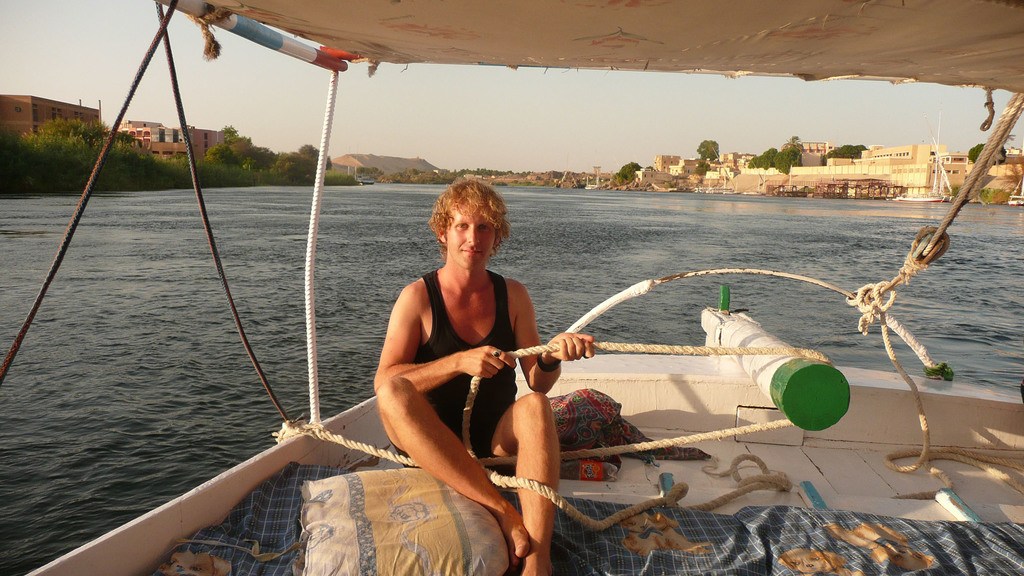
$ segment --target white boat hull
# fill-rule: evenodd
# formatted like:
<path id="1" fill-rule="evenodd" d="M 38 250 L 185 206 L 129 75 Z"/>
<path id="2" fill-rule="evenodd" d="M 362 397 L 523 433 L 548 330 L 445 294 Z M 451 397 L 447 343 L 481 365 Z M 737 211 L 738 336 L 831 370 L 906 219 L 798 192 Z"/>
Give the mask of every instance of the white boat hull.
<path id="1" fill-rule="evenodd" d="M 897 495 L 941 488 L 942 484 L 923 471 L 901 475 L 886 468 L 882 458 L 893 449 L 920 446 L 921 433 L 912 398 L 895 372 L 843 368 L 852 388 L 850 410 L 838 424 L 819 433 L 790 428 L 696 445 L 728 464 L 737 454 L 756 454 L 773 470 L 785 472 L 793 482 L 811 481 L 829 507 L 917 519 L 955 519 L 937 500 L 898 500 Z M 601 390 L 622 404 L 622 415 L 654 438 L 672 437 L 779 419 L 781 415 L 731 357 L 695 357 L 604 354 L 584 362 L 567 363 L 552 396 L 585 387 Z M 305 436 L 277 445 L 157 509 L 31 573 L 38 575 L 110 576 L 146 574 L 164 561 L 177 540 L 222 521 L 232 507 L 257 485 L 290 462 L 351 467 L 367 456 Z M 980 449 L 997 453 L 1024 448 L 1024 404 L 1008 391 L 981 391 L 958 384 L 920 379 L 934 449 L 945 447 Z M 704 503 L 734 489 L 732 480 L 708 476 L 701 471 L 706 461 L 664 461 L 654 473 L 639 461 L 626 458 L 617 482 L 563 481 L 560 493 L 628 504 L 658 496 L 657 472 L 669 472 L 692 487 L 682 506 Z M 964 464 L 936 463 L 954 478 L 957 493 L 987 522 L 1024 522 L 1024 497 Z M 389 446 L 371 399 L 325 422 L 331 431 L 382 447 Z M 727 514 L 749 505 L 809 506 L 798 489 L 791 492 L 753 492 L 717 510 Z"/>
<path id="2" fill-rule="evenodd" d="M 948 202 L 948 200 L 944 198 L 928 197 L 897 197 L 892 200 L 900 202 L 921 203 L 941 203 Z"/>

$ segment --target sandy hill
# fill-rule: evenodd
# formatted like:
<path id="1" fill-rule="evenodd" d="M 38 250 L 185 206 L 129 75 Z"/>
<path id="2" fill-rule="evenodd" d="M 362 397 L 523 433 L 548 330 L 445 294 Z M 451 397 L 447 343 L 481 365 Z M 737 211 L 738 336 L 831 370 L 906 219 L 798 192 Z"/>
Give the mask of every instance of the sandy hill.
<path id="1" fill-rule="evenodd" d="M 332 168 L 344 170 L 347 166 L 357 168 L 362 167 L 377 168 L 385 174 L 399 173 L 409 169 L 413 169 L 425 172 L 429 172 L 439 169 L 421 158 L 405 158 L 367 154 L 347 154 L 331 159 Z"/>

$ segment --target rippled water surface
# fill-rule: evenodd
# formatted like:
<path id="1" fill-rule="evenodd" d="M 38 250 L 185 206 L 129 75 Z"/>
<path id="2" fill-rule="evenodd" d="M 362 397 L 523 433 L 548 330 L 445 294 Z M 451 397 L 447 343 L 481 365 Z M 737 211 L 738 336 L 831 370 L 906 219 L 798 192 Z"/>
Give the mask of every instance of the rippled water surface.
<path id="1" fill-rule="evenodd" d="M 22 574 L 156 506 L 271 445 L 280 418 L 266 396 L 238 340 L 202 232 L 192 191 L 169 191 L 93 197 L 63 265 L 0 392 L 0 574 Z M 899 203 L 505 188 L 513 234 L 492 263 L 493 270 L 526 283 L 534 299 L 542 337 L 555 335 L 607 297 L 643 279 L 710 268 L 743 267 L 771 269 L 816 277 L 848 290 L 894 277 L 919 227 L 939 222 L 949 205 L 908 205 Z M 391 304 L 403 286 L 440 263 L 426 220 L 439 187 L 379 186 L 328 189 L 324 201 L 317 258 L 317 305 L 321 401 L 325 417 L 367 398 Z M 950 252 L 900 291 L 893 313 L 927 346 L 934 359 L 952 363 L 960 380 L 990 387 L 1016 387 L 1024 374 L 1024 263 L 1024 209 L 969 205 L 952 227 Z M 302 282 L 310 193 L 305 187 L 208 191 L 207 203 L 233 294 L 254 349 L 290 418 L 308 411 Z M 759 276 L 716 276 L 674 282 L 611 310 L 589 328 L 602 341 L 702 345 L 699 310 L 716 302 L 719 283 L 731 284 L 733 308 L 747 308 L 765 327 L 793 345 L 819 348 L 840 365 L 887 368 L 877 326 L 865 337 L 856 331 L 857 315 L 838 294 L 809 285 Z M 0 198 L 0 345 L 5 353 L 28 312 L 78 197 Z M 916 368 L 916 359 L 901 346 L 903 364 Z"/>

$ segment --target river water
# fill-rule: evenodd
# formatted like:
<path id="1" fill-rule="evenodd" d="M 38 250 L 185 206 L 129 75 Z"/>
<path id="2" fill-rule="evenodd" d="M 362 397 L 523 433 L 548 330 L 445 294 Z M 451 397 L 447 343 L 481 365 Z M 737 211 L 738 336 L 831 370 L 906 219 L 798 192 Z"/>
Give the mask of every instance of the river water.
<path id="1" fill-rule="evenodd" d="M 164 191 L 93 197 L 62 268 L 0 392 L 0 575 L 20 575 L 170 499 L 270 445 L 280 420 L 240 346 L 203 236 L 192 191 Z M 524 282 L 534 299 L 542 338 L 553 336 L 607 297 L 643 279 L 712 268 L 763 268 L 816 277 L 850 291 L 894 276 L 920 226 L 937 224 L 950 205 L 519 188 L 500 188 L 509 203 L 512 236 L 492 262 L 493 270 Z M 426 221 L 440 187 L 378 185 L 326 190 L 317 259 L 317 306 L 321 403 L 325 418 L 367 397 L 392 302 L 403 286 L 441 263 Z M 892 313 L 927 346 L 933 358 L 953 365 L 958 380 L 988 387 L 1016 387 L 1024 374 L 1024 259 L 1024 209 L 969 204 L 951 229 L 952 247 L 944 257 L 901 289 Z M 291 418 L 308 411 L 302 281 L 311 191 L 305 187 L 209 190 L 206 198 L 218 244 L 246 331 L 275 391 Z M 806 284 L 760 276 L 713 276 L 670 283 L 610 311 L 588 328 L 601 341 L 702 345 L 699 310 L 716 302 L 720 283 L 731 284 L 733 308 L 747 308 L 764 326 L 794 346 L 819 348 L 839 365 L 888 367 L 877 325 L 864 337 L 857 330 L 857 313 L 836 293 Z M 0 199 L 0 345 L 5 353 L 25 318 L 78 197 L 56 196 Z M 920 365 L 907 348 L 899 346 L 902 362 L 916 372 Z"/>

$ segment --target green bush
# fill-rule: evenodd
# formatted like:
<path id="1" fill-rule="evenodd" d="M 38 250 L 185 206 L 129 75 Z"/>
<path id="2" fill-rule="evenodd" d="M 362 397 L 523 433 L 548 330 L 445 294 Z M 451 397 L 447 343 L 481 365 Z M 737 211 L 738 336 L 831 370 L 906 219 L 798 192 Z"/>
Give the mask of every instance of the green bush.
<path id="1" fill-rule="evenodd" d="M 109 132 L 105 126 L 97 122 L 84 123 L 76 120 L 56 120 L 46 123 L 38 133 L 20 136 L 14 133 L 0 131 L 0 193 L 80 192 L 84 189 Z M 193 188 L 187 156 L 157 157 L 138 147 L 133 138 L 118 134 L 94 187 L 95 191 L 131 191 Z M 225 163 L 212 160 L 200 161 L 198 168 L 202 188 L 237 187 L 276 185 L 313 185 L 316 164 L 316 149 L 306 145 L 297 153 L 278 154 L 272 166 L 260 170 L 257 163 Z M 324 176 L 328 185 L 357 185 L 355 177 L 330 171 Z M 257 149 L 263 155 L 273 154 L 269 150 Z"/>
<path id="2" fill-rule="evenodd" d="M 1006 204 L 1012 191 L 998 189 L 984 188 L 979 192 L 978 197 L 983 204 Z"/>

